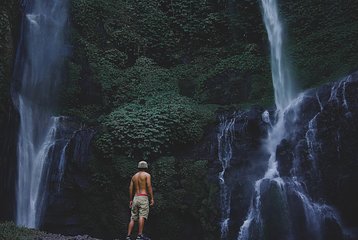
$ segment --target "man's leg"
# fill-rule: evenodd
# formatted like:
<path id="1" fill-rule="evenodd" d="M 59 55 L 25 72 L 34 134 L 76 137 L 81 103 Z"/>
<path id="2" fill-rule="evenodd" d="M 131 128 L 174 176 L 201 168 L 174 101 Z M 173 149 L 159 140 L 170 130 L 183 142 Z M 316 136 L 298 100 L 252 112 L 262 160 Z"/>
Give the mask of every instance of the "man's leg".
<path id="1" fill-rule="evenodd" d="M 131 217 L 131 219 L 128 225 L 128 232 L 127 236 L 130 236 L 134 226 L 134 222 L 135 223 L 133 219 Z"/>
<path id="2" fill-rule="evenodd" d="M 144 226 L 145 220 L 145 218 L 141 216 L 139 218 L 139 224 L 138 235 L 142 235 L 143 233 Z"/>

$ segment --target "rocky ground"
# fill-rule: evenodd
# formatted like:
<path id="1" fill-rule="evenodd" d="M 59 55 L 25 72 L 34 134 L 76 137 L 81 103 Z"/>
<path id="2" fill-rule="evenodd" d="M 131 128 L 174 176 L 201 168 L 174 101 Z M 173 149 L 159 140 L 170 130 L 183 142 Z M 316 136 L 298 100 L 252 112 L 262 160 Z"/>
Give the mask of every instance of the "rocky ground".
<path id="1" fill-rule="evenodd" d="M 55 234 L 47 233 L 31 229 L 17 227 L 14 223 L 6 222 L 4 223 L 0 223 L 0 240 L 96 240 L 96 238 L 93 238 L 87 235 L 77 236 L 64 236 L 59 234 Z"/>
<path id="2" fill-rule="evenodd" d="M 55 234 L 46 234 L 44 233 L 43 235 L 32 238 L 35 240 L 69 240 L 94 240 L 98 238 L 93 238 L 89 236 L 86 235 L 82 236 L 66 236 Z"/>

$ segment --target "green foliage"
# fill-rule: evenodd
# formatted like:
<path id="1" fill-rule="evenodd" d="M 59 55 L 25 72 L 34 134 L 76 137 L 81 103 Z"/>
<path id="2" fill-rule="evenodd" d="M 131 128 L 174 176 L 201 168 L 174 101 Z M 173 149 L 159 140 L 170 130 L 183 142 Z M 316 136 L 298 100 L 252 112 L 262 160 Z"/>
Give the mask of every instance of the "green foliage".
<path id="1" fill-rule="evenodd" d="M 217 189 L 207 181 L 207 170 L 206 161 L 196 160 L 197 161 L 187 160 L 176 161 L 174 157 L 162 157 L 153 163 L 152 172 L 152 176 L 156 202 L 156 206 L 152 209 L 151 216 L 155 219 L 156 225 L 152 225 L 151 231 L 153 232 L 155 238 L 162 239 L 179 239 L 182 234 L 180 226 L 184 224 L 191 224 L 202 234 L 204 239 L 217 239 L 217 227 L 218 213 L 215 205 Z M 159 228 L 165 224 L 166 228 Z"/>
<path id="2" fill-rule="evenodd" d="M 220 31 L 227 31 L 227 26 L 225 16 L 223 11 L 217 11 L 209 2 L 201 1 L 186 0 L 182 1 L 174 0 L 166 3 L 168 9 L 168 13 L 172 22 L 172 27 L 179 42 L 179 44 L 186 48 L 200 47 L 218 44 L 221 40 L 222 36 L 216 34 Z M 218 27 L 222 28 L 219 31 Z"/>
<path id="3" fill-rule="evenodd" d="M 358 57 L 356 53 L 358 44 L 356 34 L 358 30 L 358 1 L 350 0 L 342 2 L 332 1 L 322 1 L 316 0 L 314 1 L 286 1 L 282 3 L 284 18 L 287 22 L 288 35 L 290 39 L 289 48 L 288 50 L 295 68 L 296 79 L 303 88 L 311 87 L 328 81 L 337 80 L 358 68 Z"/>
<path id="4" fill-rule="evenodd" d="M 256 102 L 272 97 L 272 86 L 269 75 L 269 65 L 266 58 L 260 55 L 255 44 L 250 44 L 245 46 L 245 47 L 240 54 L 236 54 L 225 58 L 221 58 L 212 66 L 204 72 L 199 75 L 196 81 L 198 82 L 197 89 L 197 96 L 202 102 L 210 101 L 210 95 L 208 92 L 209 88 L 212 87 L 210 82 L 208 83 L 209 80 L 223 73 L 230 71 L 235 71 L 241 75 L 238 78 L 234 80 L 240 83 L 233 83 L 235 87 L 238 85 L 242 87 L 244 92 L 248 89 L 248 99 L 237 99 L 236 102 L 239 103 L 245 101 Z M 241 89 L 232 89 L 231 92 L 239 91 Z M 223 81 L 229 81 L 227 78 Z M 258 92 L 262 93 L 259 95 L 256 93 Z"/>
<path id="5" fill-rule="evenodd" d="M 100 47 L 105 51 L 111 51 L 117 50 L 127 55 L 129 62 L 134 62 L 136 58 L 142 55 L 152 58 L 157 62 L 164 65 L 176 63 L 184 56 L 190 54 L 199 48 L 221 46 L 226 43 L 231 42 L 231 38 L 236 35 L 235 39 L 250 43 L 260 43 L 263 30 L 262 22 L 257 17 L 259 10 L 257 2 L 251 1 L 236 2 L 231 0 L 227 3 L 223 1 L 163 0 L 159 1 L 153 0 L 146 1 L 138 0 L 133 1 L 95 0 L 86 1 L 85 0 L 73 1 L 72 8 L 73 21 L 78 32 L 82 38 Z M 232 32 L 238 28 L 238 34 Z"/>
<path id="6" fill-rule="evenodd" d="M 62 90 L 61 88 L 60 94 L 61 104 L 64 106 L 70 107 L 71 106 L 75 106 L 79 105 L 79 100 L 77 96 L 79 96 L 81 90 L 76 81 L 79 81 L 81 68 L 79 65 L 73 62 L 68 62 L 68 69 L 69 79 L 71 80 L 68 80 L 63 88 Z"/>
<path id="7" fill-rule="evenodd" d="M 196 142 L 201 138 L 203 131 L 203 127 L 213 118 L 209 110 L 184 97 L 173 96 L 169 94 L 165 94 L 154 98 L 149 98 L 144 105 L 138 104 L 128 104 L 115 110 L 107 116 L 102 118 L 101 121 L 111 135 L 111 144 L 120 151 L 127 153 L 130 156 L 135 156 L 142 157 L 146 159 L 152 155 L 157 155 L 167 151 L 177 145 L 187 144 Z M 102 136 L 107 139 L 108 135 Z M 109 141 L 100 139 L 99 141 Z"/>
<path id="8" fill-rule="evenodd" d="M 156 206 L 153 211 L 154 215 L 166 212 L 170 212 L 173 205 L 179 206 L 183 199 L 184 190 L 179 188 L 180 185 L 179 180 L 175 159 L 174 157 L 162 157 L 153 163 L 152 172 L 152 180 L 154 188 L 156 202 Z"/>
<path id="9" fill-rule="evenodd" d="M 259 4 L 260 4 L 260 1 L 246 0 L 242 0 L 238 1 L 234 0 L 227 0 L 228 8 L 228 13 L 227 13 L 230 25 L 230 32 L 232 32 L 232 36 L 233 40 L 243 43 L 249 44 L 252 43 L 256 43 L 262 44 L 263 39 L 262 37 L 266 34 L 264 30 L 263 22 L 261 16 Z"/>
<path id="10" fill-rule="evenodd" d="M 42 233 L 39 232 L 31 229 L 21 228 L 23 227 L 17 227 L 14 223 L 10 222 L 6 222 L 4 223 L 0 223 L 0 240 L 29 240 L 41 236 Z"/>
<path id="11" fill-rule="evenodd" d="M 173 47 L 172 43 L 176 42 L 172 38 L 173 34 L 171 30 L 166 16 L 158 7 L 157 1 L 122 1 L 93 0 L 89 1 L 75 1 L 73 4 L 73 10 L 74 22 L 81 35 L 88 41 L 105 46 L 106 50 L 110 49 L 109 52 L 118 51 L 122 52 L 131 59 L 150 51 L 150 57 L 156 56 L 158 52 L 169 51 Z M 96 29 L 103 34 L 100 35 L 92 29 Z M 125 61 L 128 58 L 124 57 Z"/>
<path id="12" fill-rule="evenodd" d="M 123 71 L 116 73 L 115 78 L 108 78 L 101 76 L 102 87 L 108 99 L 114 106 L 118 106 L 119 104 L 156 96 L 168 92 L 177 92 L 177 87 L 175 75 L 174 75 L 167 69 L 158 66 L 149 58 L 142 57 L 138 58 L 134 66 Z M 104 79 L 108 79 L 105 83 Z"/>
<path id="13" fill-rule="evenodd" d="M 104 158 L 99 154 L 97 158 L 92 160 L 90 167 L 92 175 L 91 182 L 92 182 L 91 187 L 84 193 L 80 203 L 81 208 L 80 210 L 83 224 L 86 228 L 88 232 L 95 236 L 100 236 L 104 238 L 118 238 L 118 234 L 126 232 L 129 216 L 129 207 L 128 209 L 129 198 L 128 187 L 131 176 L 135 173 L 137 163 L 131 159 L 121 155 L 116 155 L 109 159 Z"/>
<path id="14" fill-rule="evenodd" d="M 205 232 L 204 239 L 213 240 L 218 238 L 218 227 L 217 223 L 219 215 L 216 204 L 216 199 L 218 192 L 218 187 L 207 181 L 207 162 L 203 160 L 179 160 L 171 156 L 165 156 L 157 159 L 149 164 L 149 172 L 152 176 L 152 181 L 155 200 L 155 206 L 150 209 L 149 221 L 146 224 L 146 232 L 155 239 L 168 239 L 177 240 L 181 239 L 182 233 L 182 226 L 186 224 L 192 224 L 200 235 Z M 137 161 L 122 155 L 113 155 L 111 159 L 104 159 L 99 155 L 91 162 L 92 180 L 91 187 L 83 197 L 81 204 L 81 209 L 83 222 L 89 233 L 96 235 L 101 235 L 105 234 L 105 238 L 118 238 L 118 233 L 125 233 L 128 221 L 130 215 L 128 207 L 129 199 L 128 187 L 132 176 L 137 170 Z"/>
<path id="15" fill-rule="evenodd" d="M 95 139 L 95 147 L 97 151 L 101 153 L 102 157 L 106 159 L 110 159 L 111 158 L 113 153 L 114 153 L 114 148 L 112 142 L 112 135 L 108 132 L 104 133 L 104 132 L 100 134 L 102 135 L 97 135 Z"/>
<path id="16" fill-rule="evenodd" d="M 81 119 L 95 123 L 92 119 L 97 119 L 101 114 L 94 109 L 102 109 L 102 114 L 108 113 L 128 103 L 142 104 L 149 98 L 170 94 L 174 96 L 182 94 L 204 103 L 208 97 L 205 92 L 205 80 L 228 69 L 239 69 L 245 74 L 261 74 L 264 67 L 267 63 L 265 58 L 260 57 L 258 45 L 262 38 L 248 37 L 249 28 L 254 24 L 247 20 L 245 16 L 252 12 L 259 11 L 258 5 L 248 1 L 242 3 L 209 1 L 199 2 L 190 0 L 180 1 L 165 0 L 157 1 L 92 0 L 88 1 L 79 0 L 72 2 L 73 29 L 72 35 L 75 46 L 74 56 L 70 64 L 70 77 L 63 95 L 63 114 L 77 114 Z M 244 41 L 239 44 L 231 45 L 230 37 L 231 33 L 229 29 L 235 17 L 235 26 L 240 27 L 240 35 L 235 39 Z M 85 88 L 89 85 L 97 89 L 97 95 L 93 96 L 90 89 Z M 262 23 L 255 31 L 256 36 L 262 29 Z M 239 79 L 243 82 L 250 80 L 244 79 Z M 264 86 L 261 91 L 268 90 Z M 89 108 L 94 111 L 85 110 Z"/>
<path id="17" fill-rule="evenodd" d="M 220 214 L 217 207 L 217 202 L 218 186 L 209 183 L 207 177 L 207 162 L 203 160 L 192 162 L 187 160 L 180 163 L 182 166 L 181 174 L 183 179 L 181 183 L 186 191 L 187 194 L 192 201 L 186 207 L 193 214 L 195 218 L 199 219 L 201 225 L 205 232 L 217 233 L 218 228 L 217 223 L 217 219 Z M 215 234 L 211 236 L 211 239 L 217 239 L 217 235 L 216 237 Z"/>

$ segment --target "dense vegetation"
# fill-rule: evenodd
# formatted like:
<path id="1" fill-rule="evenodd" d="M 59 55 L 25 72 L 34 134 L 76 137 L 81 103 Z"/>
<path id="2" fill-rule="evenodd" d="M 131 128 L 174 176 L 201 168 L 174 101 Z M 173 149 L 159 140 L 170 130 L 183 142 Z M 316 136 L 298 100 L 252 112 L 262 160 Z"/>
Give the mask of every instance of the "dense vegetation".
<path id="1" fill-rule="evenodd" d="M 292 65 L 295 70 L 295 78 L 302 88 L 308 88 L 329 81 L 339 80 L 338 79 L 357 69 L 358 62 L 357 51 L 358 41 L 357 37 L 358 27 L 358 2 L 353 0 L 341 1 L 335 1 L 331 0 L 325 1 L 320 0 L 310 1 L 290 1 L 282 1 L 283 17 L 287 23 L 288 37 L 289 38 L 288 51 L 292 61 Z"/>
<path id="2" fill-rule="evenodd" d="M 145 159 L 150 162 L 157 203 L 151 214 L 147 232 L 157 239 L 180 239 L 191 234 L 204 235 L 206 239 L 218 239 L 217 185 L 207 179 L 207 160 L 181 156 L 191 145 L 196 144 L 202 139 L 205 129 L 215 123 L 215 112 L 220 106 L 225 107 L 252 102 L 270 103 L 272 99 L 269 68 L 266 53 L 263 49 L 264 31 L 259 12 L 258 4 L 248 1 L 239 3 L 210 1 L 202 2 L 189 0 L 181 1 L 134 1 L 80 0 L 72 2 L 72 32 L 73 54 L 69 63 L 69 79 L 63 93 L 62 114 L 79 116 L 89 124 L 101 127 L 93 143 L 92 178 L 94 184 L 88 192 L 83 203 L 83 220 L 93 234 L 112 237 L 125 232 L 128 219 L 128 183 L 138 160 Z M 183 226 L 190 224 L 195 233 L 185 233 Z M 239 16 L 237 10 L 246 13 Z M 93 219 L 99 219 L 94 224 Z"/>
<path id="3" fill-rule="evenodd" d="M 268 59 L 267 40 L 260 12 L 259 2 L 255 0 L 196 1 L 192 0 L 72 0 L 71 5 L 71 40 L 73 51 L 68 63 L 68 78 L 62 90 L 60 114 L 77 116 L 88 125 L 99 127 L 93 143 L 93 156 L 91 162 L 92 185 L 83 196 L 83 222 L 92 234 L 110 237 L 125 232 L 128 216 L 128 182 L 138 160 L 145 159 L 150 162 L 157 203 L 151 214 L 148 231 L 158 239 L 181 239 L 184 233 L 180 226 L 190 223 L 204 239 L 218 239 L 217 185 L 207 179 L 207 160 L 180 156 L 192 146 L 200 142 L 208 127 L 213 127 L 216 119 L 215 114 L 218 109 L 243 107 L 252 104 L 271 105 L 273 97 Z M 358 4 L 355 0 L 341 1 L 305 0 L 299 1 L 287 0 L 281 2 L 282 15 L 288 30 L 288 51 L 298 84 L 305 89 L 326 81 L 334 80 L 358 68 Z M 13 1 L 8 0 L 0 8 L 0 122 L 7 117 L 5 107 L 9 104 L 11 71 L 13 52 L 10 27 L 17 24 L 16 19 L 8 14 L 13 8 Z"/>

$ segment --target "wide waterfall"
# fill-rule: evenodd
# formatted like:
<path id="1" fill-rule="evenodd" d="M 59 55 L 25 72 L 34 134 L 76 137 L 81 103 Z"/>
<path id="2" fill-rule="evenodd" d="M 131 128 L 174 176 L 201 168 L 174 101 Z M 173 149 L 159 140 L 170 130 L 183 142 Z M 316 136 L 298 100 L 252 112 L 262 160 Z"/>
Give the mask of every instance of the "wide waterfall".
<path id="1" fill-rule="evenodd" d="M 67 50 L 66 41 L 66 29 L 68 22 L 68 0 L 37 0 L 23 2 L 24 7 L 20 42 L 18 47 L 14 73 L 15 89 L 13 93 L 13 99 L 18 109 L 20 116 L 20 127 L 18 141 L 18 160 L 17 203 L 16 221 L 18 225 L 34 228 L 39 228 L 44 202 L 46 195 L 46 179 L 51 164 L 48 160 L 49 151 L 54 144 L 59 118 L 52 117 L 56 101 L 57 91 L 64 77 L 64 63 Z"/>

